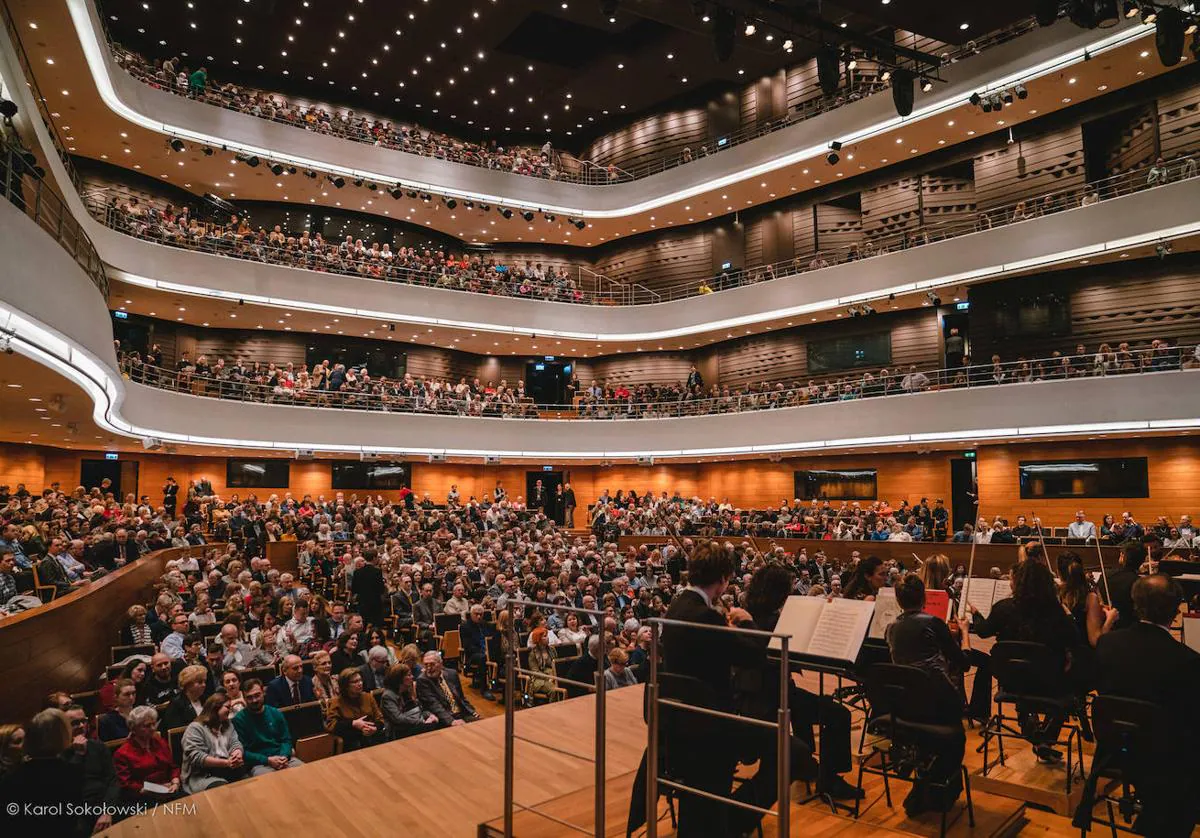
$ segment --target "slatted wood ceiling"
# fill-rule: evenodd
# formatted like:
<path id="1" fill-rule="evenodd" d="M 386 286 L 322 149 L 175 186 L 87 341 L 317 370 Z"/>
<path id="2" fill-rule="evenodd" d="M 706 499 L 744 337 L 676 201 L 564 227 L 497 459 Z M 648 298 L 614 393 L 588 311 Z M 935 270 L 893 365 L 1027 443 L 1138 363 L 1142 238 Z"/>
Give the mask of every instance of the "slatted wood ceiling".
<path id="1" fill-rule="evenodd" d="M 981 211 L 1010 206 L 1025 197 L 1057 191 L 1080 188 L 1086 180 L 1081 127 L 1073 126 L 1050 134 L 1021 141 L 984 154 L 976 158 L 974 164 L 976 204 Z M 1018 158 L 1023 154 L 1026 162 L 1024 175 L 1019 175 Z"/>
<path id="2" fill-rule="evenodd" d="M 1158 99 L 1158 121 L 1162 155 L 1168 159 L 1183 155 L 1200 152 L 1200 108 L 1200 84 L 1184 90 L 1167 94 Z"/>

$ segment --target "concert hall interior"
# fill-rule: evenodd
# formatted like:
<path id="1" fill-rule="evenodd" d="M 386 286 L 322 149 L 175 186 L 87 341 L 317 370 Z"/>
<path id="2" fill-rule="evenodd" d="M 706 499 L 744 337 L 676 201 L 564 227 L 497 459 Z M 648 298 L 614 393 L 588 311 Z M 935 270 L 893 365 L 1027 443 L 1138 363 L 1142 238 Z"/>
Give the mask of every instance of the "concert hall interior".
<path id="1" fill-rule="evenodd" d="M 1200 10 L 1189 0 L 221 0 L 0 0 L 0 673 L 0 824 L 11 835 L 189 838 L 307 833 L 505 838 L 615 837 L 1200 835 L 1200 51 Z"/>

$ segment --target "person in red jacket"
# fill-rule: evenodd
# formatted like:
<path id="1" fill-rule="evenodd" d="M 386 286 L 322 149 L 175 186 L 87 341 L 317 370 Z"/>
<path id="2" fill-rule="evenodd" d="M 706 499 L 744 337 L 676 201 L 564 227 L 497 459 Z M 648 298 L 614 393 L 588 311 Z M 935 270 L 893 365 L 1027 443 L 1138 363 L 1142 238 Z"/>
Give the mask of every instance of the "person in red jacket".
<path id="1" fill-rule="evenodd" d="M 130 734 L 128 739 L 113 755 L 113 765 L 123 795 L 126 799 L 138 801 L 157 801 L 180 796 L 180 771 L 173 761 L 168 744 L 157 731 L 158 714 L 154 707 L 143 705 L 134 708 L 129 714 L 128 723 Z"/>

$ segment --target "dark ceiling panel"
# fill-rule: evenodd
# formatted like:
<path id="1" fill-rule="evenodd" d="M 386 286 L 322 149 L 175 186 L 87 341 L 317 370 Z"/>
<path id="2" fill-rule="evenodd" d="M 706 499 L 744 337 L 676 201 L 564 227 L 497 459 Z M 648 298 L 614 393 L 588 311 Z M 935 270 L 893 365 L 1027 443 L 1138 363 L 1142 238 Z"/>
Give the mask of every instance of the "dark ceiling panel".
<path id="1" fill-rule="evenodd" d="M 837 6 L 851 13 L 866 16 L 886 25 L 923 35 L 950 44 L 962 44 L 985 33 L 1003 28 L 1033 14 L 1038 0 L 1006 0 L 1002 2 L 954 2 L 922 0 L 891 0 L 885 4 L 879 0 L 836 0 Z"/>

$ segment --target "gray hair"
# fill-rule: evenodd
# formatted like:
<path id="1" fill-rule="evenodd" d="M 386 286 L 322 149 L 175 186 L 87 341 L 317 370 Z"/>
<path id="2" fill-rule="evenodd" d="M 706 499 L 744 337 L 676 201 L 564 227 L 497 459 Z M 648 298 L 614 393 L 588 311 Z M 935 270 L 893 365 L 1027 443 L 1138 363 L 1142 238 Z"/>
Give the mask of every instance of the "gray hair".
<path id="1" fill-rule="evenodd" d="M 597 634 L 589 637 L 588 642 L 588 653 L 594 657 L 598 656 L 601 641 L 601 637 Z"/>
<path id="2" fill-rule="evenodd" d="M 152 726 L 156 726 L 159 718 L 157 710 L 153 706 L 147 705 L 139 705 L 131 708 L 128 718 L 128 727 L 131 729 L 140 725 L 148 723 Z"/>
<path id="3" fill-rule="evenodd" d="M 375 660 L 387 660 L 389 656 L 386 648 L 380 645 L 376 645 L 371 648 L 368 653 L 368 658 Z"/>

